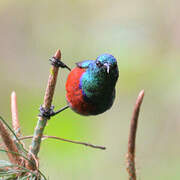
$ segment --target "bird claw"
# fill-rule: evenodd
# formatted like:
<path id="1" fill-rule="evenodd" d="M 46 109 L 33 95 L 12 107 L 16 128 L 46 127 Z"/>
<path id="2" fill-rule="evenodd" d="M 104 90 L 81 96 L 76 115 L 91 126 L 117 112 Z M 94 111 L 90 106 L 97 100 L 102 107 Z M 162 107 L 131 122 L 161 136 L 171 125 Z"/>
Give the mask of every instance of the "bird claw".
<path id="1" fill-rule="evenodd" d="M 40 112 L 38 116 L 43 118 L 50 119 L 50 117 L 54 115 L 54 111 L 52 110 L 54 110 L 54 106 L 51 106 L 50 109 L 47 110 L 41 105 L 39 109 Z"/>
<path id="2" fill-rule="evenodd" d="M 66 68 L 70 71 L 72 70 L 65 64 L 61 61 L 53 57 L 49 59 L 51 63 L 51 65 L 52 65 L 56 67 Z"/>

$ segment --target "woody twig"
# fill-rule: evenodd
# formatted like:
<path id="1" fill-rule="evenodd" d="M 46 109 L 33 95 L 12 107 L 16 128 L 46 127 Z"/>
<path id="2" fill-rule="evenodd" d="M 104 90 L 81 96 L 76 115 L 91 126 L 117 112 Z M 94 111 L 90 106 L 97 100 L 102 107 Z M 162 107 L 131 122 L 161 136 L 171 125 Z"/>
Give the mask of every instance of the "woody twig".
<path id="1" fill-rule="evenodd" d="M 106 148 L 107 147 L 92 144 L 84 142 L 72 140 L 67 139 L 59 137 L 46 135 L 42 135 L 42 139 L 54 139 L 62 141 L 76 144 L 83 145 L 89 147 L 91 147 L 97 149 L 105 150 Z M 18 139 L 23 140 L 33 138 L 33 136 L 23 136 L 25 137 L 21 137 Z"/>

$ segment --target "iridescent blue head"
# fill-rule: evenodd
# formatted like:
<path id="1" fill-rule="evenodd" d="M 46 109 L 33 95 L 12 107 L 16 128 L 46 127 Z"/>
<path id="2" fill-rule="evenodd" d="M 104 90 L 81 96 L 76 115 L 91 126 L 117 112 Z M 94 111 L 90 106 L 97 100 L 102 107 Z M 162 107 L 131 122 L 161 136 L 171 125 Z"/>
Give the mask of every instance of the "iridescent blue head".
<path id="1" fill-rule="evenodd" d="M 98 56 L 95 62 L 96 62 L 96 64 L 99 68 L 103 68 L 102 67 L 106 69 L 106 70 L 108 74 L 110 70 L 114 68 L 117 68 L 117 62 L 115 58 L 115 57 L 110 54 L 103 54 L 99 56 Z"/>
<path id="2" fill-rule="evenodd" d="M 96 60 L 87 60 L 77 63 L 76 63 L 78 67 L 87 69 L 85 74 L 83 75 L 82 79 L 86 80 L 95 84 L 97 84 L 92 80 L 98 80 L 99 82 L 102 80 L 103 82 L 101 82 L 102 83 L 106 84 L 107 82 L 104 82 L 104 81 L 108 80 L 108 84 L 109 83 L 113 83 L 110 85 L 114 86 L 118 78 L 119 74 L 118 68 L 117 66 L 117 62 L 115 58 L 115 57 L 110 54 L 103 54 L 99 56 L 98 56 Z"/>

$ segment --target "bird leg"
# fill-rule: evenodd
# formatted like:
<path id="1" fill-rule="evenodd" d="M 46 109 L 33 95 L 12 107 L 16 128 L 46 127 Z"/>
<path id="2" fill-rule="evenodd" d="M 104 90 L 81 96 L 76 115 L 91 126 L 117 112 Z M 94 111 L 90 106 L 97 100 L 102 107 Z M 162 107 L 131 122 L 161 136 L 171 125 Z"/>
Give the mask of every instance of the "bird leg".
<path id="1" fill-rule="evenodd" d="M 40 112 L 38 116 L 48 118 L 46 119 L 50 119 L 53 115 L 54 116 L 67 109 L 68 107 L 69 109 L 69 105 L 66 106 L 62 108 L 55 112 L 52 110 L 54 110 L 54 106 L 51 106 L 49 110 L 45 110 L 43 106 L 41 105 L 39 109 Z"/>
<path id="2" fill-rule="evenodd" d="M 72 70 L 65 64 L 61 61 L 57 59 L 54 57 L 53 57 L 49 59 L 52 65 L 58 67 L 65 68 L 69 70 L 70 71 Z"/>
<path id="3" fill-rule="evenodd" d="M 59 110 L 52 113 L 51 116 L 54 116 L 67 109 L 68 107 L 69 109 L 69 105 L 66 106 L 60 109 Z"/>

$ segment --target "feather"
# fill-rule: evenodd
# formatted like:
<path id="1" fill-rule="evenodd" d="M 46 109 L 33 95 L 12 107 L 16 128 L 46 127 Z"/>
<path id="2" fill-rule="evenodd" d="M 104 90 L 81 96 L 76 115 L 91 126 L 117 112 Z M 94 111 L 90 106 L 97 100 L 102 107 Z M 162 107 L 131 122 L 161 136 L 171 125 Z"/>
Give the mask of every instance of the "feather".
<path id="1" fill-rule="evenodd" d="M 95 61 L 93 60 L 86 60 L 76 63 L 77 67 L 84 68 L 88 68 L 89 64 L 93 63 Z"/>

